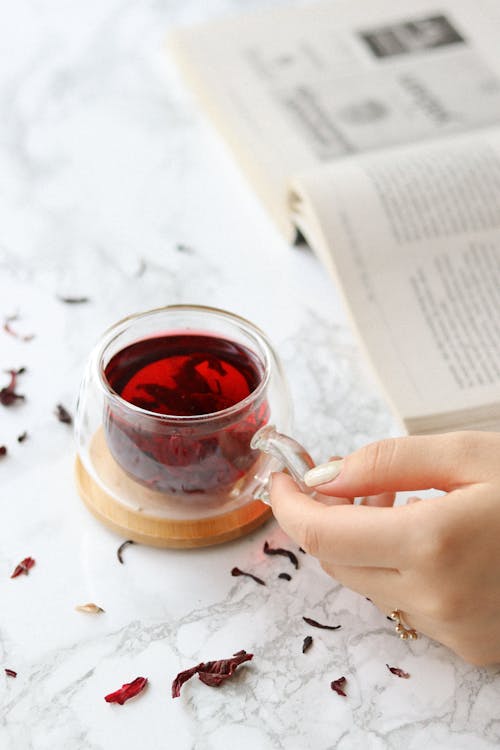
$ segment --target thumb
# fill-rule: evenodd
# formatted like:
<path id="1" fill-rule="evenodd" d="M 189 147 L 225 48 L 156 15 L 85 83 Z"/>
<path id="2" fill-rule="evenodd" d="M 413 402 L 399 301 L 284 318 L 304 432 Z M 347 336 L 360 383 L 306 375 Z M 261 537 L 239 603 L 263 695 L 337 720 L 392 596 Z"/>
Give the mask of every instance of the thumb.
<path id="1" fill-rule="evenodd" d="M 428 489 L 432 488 L 447 491 L 488 478 L 487 474 L 497 462 L 490 463 L 494 454 L 498 457 L 500 450 L 500 435 L 478 432 L 458 432 L 439 435 L 392 438 L 369 444 L 339 461 L 333 461 L 316 467 L 305 474 L 304 481 L 309 486 L 320 487 L 321 493 L 348 496 L 373 495 L 378 493 Z"/>

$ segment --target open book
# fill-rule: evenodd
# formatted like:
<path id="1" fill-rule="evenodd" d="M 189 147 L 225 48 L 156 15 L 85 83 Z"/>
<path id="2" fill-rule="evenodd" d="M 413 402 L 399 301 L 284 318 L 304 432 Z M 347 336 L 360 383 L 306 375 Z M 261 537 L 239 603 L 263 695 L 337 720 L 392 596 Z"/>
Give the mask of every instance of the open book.
<path id="1" fill-rule="evenodd" d="M 391 403 L 411 434 L 460 429 L 500 429 L 500 3 L 496 0 L 413 0 L 404 4 L 397 0 L 331 0 L 317 4 L 287 7 L 178 30 L 170 38 L 170 48 L 188 80 L 232 148 L 254 186 L 289 240 L 302 235 L 337 281 L 353 321 Z"/>

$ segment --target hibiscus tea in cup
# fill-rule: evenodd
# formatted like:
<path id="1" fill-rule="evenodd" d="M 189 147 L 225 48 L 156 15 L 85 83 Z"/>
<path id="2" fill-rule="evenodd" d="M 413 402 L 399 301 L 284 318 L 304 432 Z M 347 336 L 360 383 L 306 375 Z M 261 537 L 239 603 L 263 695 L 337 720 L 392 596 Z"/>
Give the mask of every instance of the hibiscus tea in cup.
<path id="1" fill-rule="evenodd" d="M 230 487 L 247 472 L 258 457 L 249 444 L 255 432 L 268 421 L 270 412 L 266 394 L 266 366 L 259 356 L 246 345 L 222 336 L 200 331 L 172 331 L 137 340 L 116 352 L 104 367 L 103 376 L 117 398 L 109 400 L 105 421 L 105 428 L 108 446 L 115 459 L 132 478 L 151 489 L 169 493 L 198 493 Z"/>

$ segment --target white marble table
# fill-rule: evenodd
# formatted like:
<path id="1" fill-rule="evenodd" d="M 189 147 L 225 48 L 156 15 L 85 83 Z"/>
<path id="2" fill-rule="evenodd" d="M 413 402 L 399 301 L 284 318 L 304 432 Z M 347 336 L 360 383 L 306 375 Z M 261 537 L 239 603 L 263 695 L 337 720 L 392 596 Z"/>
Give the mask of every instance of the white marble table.
<path id="1" fill-rule="evenodd" d="M 4 750 L 125 750 L 171 748 L 178 750 L 320 750 L 449 748 L 482 750 L 500 745 L 500 670 L 467 666 L 444 648 L 423 638 L 411 644 L 401 642 L 384 616 L 367 601 L 326 577 L 311 558 L 302 555 L 296 574 L 286 560 L 262 555 L 262 542 L 291 545 L 274 522 L 240 541 L 200 551 L 163 551 L 136 546 L 125 549 L 123 566 L 115 558 L 120 539 L 99 525 L 82 505 L 73 482 L 74 450 L 71 429 L 56 420 L 52 411 L 59 401 L 73 410 L 86 356 L 103 329 L 129 312 L 176 302 L 210 303 L 249 317 L 268 332 L 283 359 L 295 403 L 295 433 L 319 461 L 398 430 L 352 338 L 333 285 L 310 253 L 286 246 L 183 86 L 161 47 L 168 26 L 258 4 L 233 0 L 163 2 L 20 0 L 2 9 L 0 87 L 2 126 L 0 149 L 0 316 L 18 313 L 17 329 L 36 336 L 27 343 L 0 332 L 0 369 L 27 367 L 19 385 L 27 400 L 13 409 L 0 406 L 0 442 L 10 451 L 0 462 L 0 746 Z M 176 702 L 169 697 L 174 674 L 202 660 L 225 657 L 242 648 L 256 655 L 234 680 L 216 691 L 192 680 Z M 108 705 L 102 697 L 140 674 L 150 678 L 146 692 L 124 706 Z M 339 631 L 310 631 L 302 621 L 302 615 L 343 625 Z M 10 580 L 14 565 L 30 554 L 37 562 L 29 576 Z M 268 580 L 267 588 L 228 574 L 235 564 Z M 75 612 L 76 603 L 97 601 L 107 612 L 96 617 Z M 89 304 L 69 306 L 59 301 L 57 295 L 89 295 Z M 347 677 L 347 699 L 330 691 L 331 679 Z M 409 681 L 389 674 L 386 662 L 411 672 Z M 301 654 L 303 636 L 311 632 L 315 640 L 309 654 Z M 294 574 L 291 582 L 276 578 L 284 570 Z M 4 676 L 5 667 L 18 671 L 17 679 Z M 23 444 L 15 438 L 26 429 L 30 435 Z"/>

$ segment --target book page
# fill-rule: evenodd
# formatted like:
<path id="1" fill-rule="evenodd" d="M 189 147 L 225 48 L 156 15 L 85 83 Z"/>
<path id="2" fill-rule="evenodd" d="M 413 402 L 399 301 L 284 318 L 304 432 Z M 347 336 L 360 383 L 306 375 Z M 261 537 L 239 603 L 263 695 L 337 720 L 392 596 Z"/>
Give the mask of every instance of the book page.
<path id="1" fill-rule="evenodd" d="M 316 165 L 366 151 L 469 131 L 496 122 L 500 112 L 500 4 L 495 0 L 412 0 L 404 5 L 398 0 L 330 0 L 326 2 L 270 10 L 176 31 L 170 38 L 170 47 L 185 75 L 235 152 L 251 181 L 289 238 L 294 234 L 286 204 L 286 187 L 290 177 Z"/>
<path id="2" fill-rule="evenodd" d="M 436 142 L 391 150 L 326 166 L 296 180 L 293 195 L 296 220 L 308 240 L 338 280 L 346 302 L 380 379 L 400 415 L 408 422 L 425 424 L 427 417 L 447 413 L 450 426 L 461 419 L 451 413 L 475 410 L 485 420 L 494 412 L 500 417 L 500 128 Z"/>

